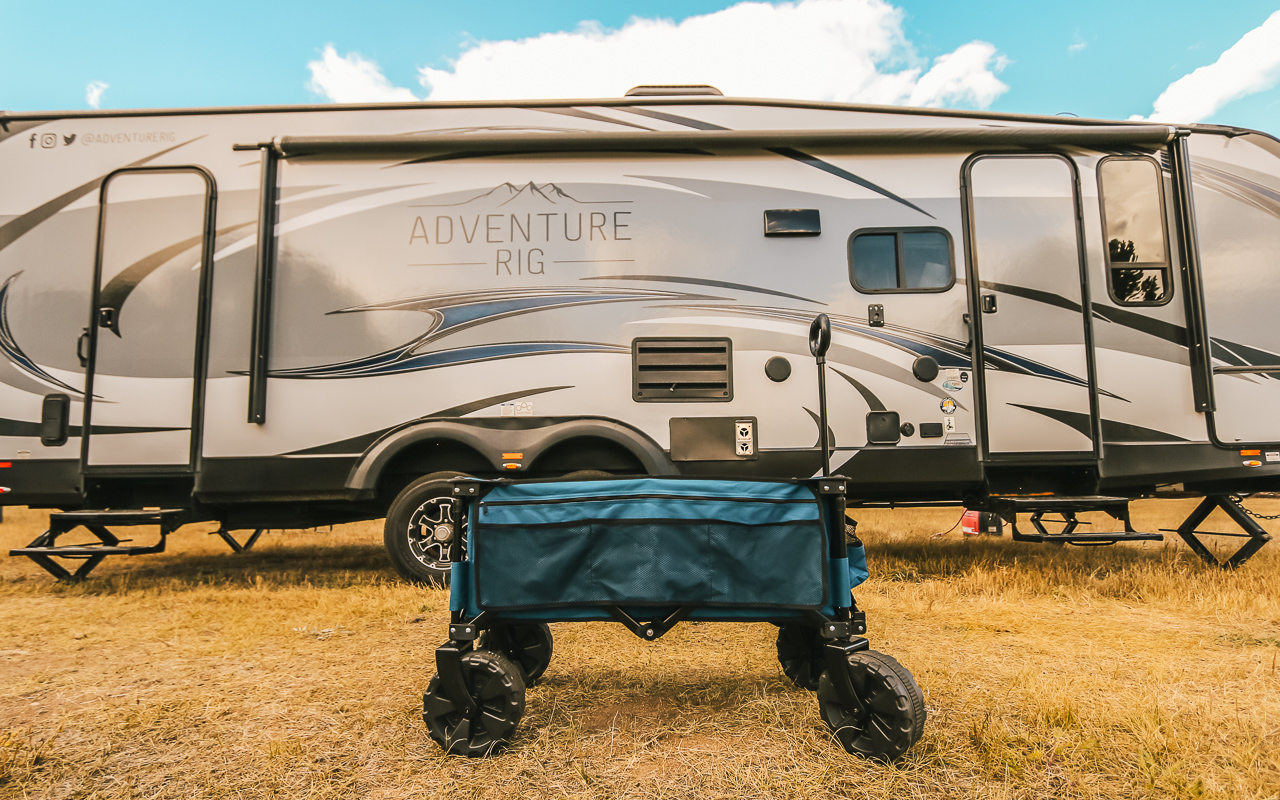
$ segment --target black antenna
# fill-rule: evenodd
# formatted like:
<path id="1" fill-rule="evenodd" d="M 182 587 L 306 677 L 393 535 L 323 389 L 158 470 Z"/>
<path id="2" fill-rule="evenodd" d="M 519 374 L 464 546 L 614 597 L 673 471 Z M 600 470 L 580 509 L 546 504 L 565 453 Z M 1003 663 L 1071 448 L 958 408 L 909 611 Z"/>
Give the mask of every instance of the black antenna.
<path id="1" fill-rule="evenodd" d="M 818 384 L 820 419 L 820 444 L 822 449 L 823 477 L 827 477 L 831 474 L 829 448 L 827 402 L 825 384 L 825 356 L 830 345 L 831 337 L 830 321 L 826 314 L 820 314 L 812 322 L 809 333 L 809 342 L 811 353 L 815 357 L 818 371 Z"/>

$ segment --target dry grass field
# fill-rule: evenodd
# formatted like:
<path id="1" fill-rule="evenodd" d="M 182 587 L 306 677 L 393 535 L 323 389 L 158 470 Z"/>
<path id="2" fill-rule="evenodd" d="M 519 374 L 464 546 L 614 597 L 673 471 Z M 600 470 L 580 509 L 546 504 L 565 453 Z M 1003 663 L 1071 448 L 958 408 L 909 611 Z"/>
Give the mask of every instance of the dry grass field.
<path id="1" fill-rule="evenodd" d="M 109 559 L 82 585 L 58 585 L 28 560 L 0 557 L 0 798 L 336 797 L 1027 798 L 1280 798 L 1280 545 L 1271 544 L 1237 574 L 1206 568 L 1175 543 L 1082 549 L 928 534 L 950 527 L 958 510 L 859 513 L 873 576 L 856 594 L 869 617 L 873 646 L 895 656 L 916 675 L 930 715 L 923 739 L 899 764 L 880 765 L 845 755 L 822 726 L 812 694 L 791 687 L 775 663 L 772 626 L 759 624 L 685 624 L 649 645 L 614 624 L 555 624 L 556 656 L 543 682 L 529 690 L 527 713 L 510 752 L 482 762 L 442 756 L 420 724 L 420 699 L 447 622 L 447 593 L 400 584 L 385 565 L 376 523 L 267 535 L 252 553 L 235 555 L 204 529 L 182 529 L 164 555 Z M 43 529 L 44 514 L 9 508 L 0 527 L 0 547 L 22 546 Z M 1145 530 L 1176 525 L 1192 501 L 1137 503 L 1134 519 Z M 1280 514 L 1280 501 L 1259 501 L 1257 511 Z"/>

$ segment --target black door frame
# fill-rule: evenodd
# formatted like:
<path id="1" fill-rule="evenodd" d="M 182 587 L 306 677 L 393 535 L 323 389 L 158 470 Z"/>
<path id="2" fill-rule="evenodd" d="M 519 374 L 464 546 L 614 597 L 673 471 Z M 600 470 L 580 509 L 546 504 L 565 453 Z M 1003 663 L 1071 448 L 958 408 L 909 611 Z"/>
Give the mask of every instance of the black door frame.
<path id="1" fill-rule="evenodd" d="M 1090 463 L 1097 464 L 1101 456 L 1102 442 L 1091 301 L 1089 292 L 1088 265 L 1079 169 L 1069 154 L 1050 150 L 1038 151 L 991 151 L 974 153 L 964 161 L 961 168 L 962 220 L 966 258 L 966 280 L 969 292 L 969 314 L 971 334 L 972 365 L 976 384 L 977 414 L 981 458 L 986 462 L 1080 462 L 1083 451 L 1068 453 L 1042 452 L 992 453 L 989 446 L 988 411 L 981 299 L 976 248 L 976 231 L 973 208 L 972 168 L 979 160 L 1001 158 L 1017 158 L 1056 159 L 1066 163 L 1071 173 L 1081 296 L 1081 310 L 1086 359 L 1092 447 Z"/>
<path id="2" fill-rule="evenodd" d="M 84 408 L 80 460 L 81 474 L 191 474 L 199 469 L 203 428 L 205 388 L 207 378 L 212 279 L 212 259 L 214 250 L 217 197 L 216 181 L 210 171 L 198 165 L 169 165 L 122 168 L 108 173 L 102 181 L 98 199 L 98 216 L 88 329 L 88 361 L 85 373 Z M 106 229 L 107 194 L 111 181 L 118 176 L 132 174 L 160 174 L 165 173 L 194 173 L 205 181 L 206 187 L 197 307 L 196 332 L 193 372 L 190 449 L 187 465 L 90 465 L 88 460 L 92 433 L 92 415 L 99 329 L 98 323 L 104 248 Z"/>

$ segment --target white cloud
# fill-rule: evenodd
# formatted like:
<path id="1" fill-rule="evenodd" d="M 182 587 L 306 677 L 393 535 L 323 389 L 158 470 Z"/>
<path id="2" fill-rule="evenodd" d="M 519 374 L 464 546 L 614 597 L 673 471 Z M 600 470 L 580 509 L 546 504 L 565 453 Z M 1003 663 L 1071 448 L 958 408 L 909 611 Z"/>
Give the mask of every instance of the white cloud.
<path id="1" fill-rule="evenodd" d="M 939 106 L 965 103 L 985 107 L 1009 88 L 995 77 L 1006 63 L 993 46 L 976 40 L 936 59 L 928 71 L 902 33 L 903 12 L 883 0 L 801 0 L 783 3 L 743 2 L 724 10 L 678 22 L 635 17 L 619 30 L 607 30 L 595 23 L 584 23 L 576 31 L 551 33 L 520 40 L 475 42 L 447 69 L 421 68 L 420 81 L 432 100 L 618 96 L 633 85 L 708 83 L 731 95 Z"/>
<path id="2" fill-rule="evenodd" d="M 1003 70 L 1007 62 L 1004 56 L 998 54 L 994 46 L 986 42 L 976 41 L 962 46 L 951 53 L 938 57 L 931 69 L 919 78 L 908 99 L 910 105 L 934 107 L 957 103 L 985 109 L 1009 87 L 995 77 L 995 73 Z"/>
<path id="3" fill-rule="evenodd" d="M 394 86 L 385 76 L 378 65 L 354 52 L 341 57 L 332 45 L 326 45 L 319 60 L 309 62 L 307 66 L 312 75 L 307 88 L 333 102 L 344 103 L 381 102 L 411 102 L 418 99 L 409 89 Z"/>
<path id="4" fill-rule="evenodd" d="M 86 85 L 86 102 L 92 108 L 96 109 L 100 107 L 101 99 L 104 92 L 110 85 L 101 81 L 93 81 Z"/>
<path id="5" fill-rule="evenodd" d="M 1069 55 L 1073 55 L 1087 48 L 1088 42 L 1081 37 L 1078 31 L 1075 34 L 1073 43 L 1067 46 L 1067 48 Z"/>
<path id="6" fill-rule="evenodd" d="M 1205 120 L 1235 99 L 1271 88 L 1280 80 L 1280 12 L 1275 12 L 1258 28 L 1251 30 L 1210 65 L 1201 67 L 1170 84 L 1154 103 L 1154 111 L 1147 119 L 1162 121 L 1189 123 Z M 1136 116 L 1130 119 L 1144 119 Z"/>
<path id="7" fill-rule="evenodd" d="M 903 12 L 884 0 L 797 0 L 793 2 L 743 2 L 724 10 L 678 22 L 634 17 L 619 30 L 608 30 L 593 22 L 582 23 L 576 31 L 548 33 L 526 39 L 473 42 L 448 69 L 421 68 L 420 82 L 430 100 L 511 99 L 554 97 L 617 97 L 636 84 L 713 84 L 729 95 L 935 106 L 970 105 L 985 108 L 1009 88 L 995 76 L 1007 63 L 991 44 L 975 40 L 935 59 L 932 65 L 919 57 L 902 31 Z M 332 46 L 326 46 L 320 59 L 309 63 L 311 90 L 334 102 L 413 101 L 414 92 L 392 85 L 376 64 L 353 52 L 341 57 Z"/>

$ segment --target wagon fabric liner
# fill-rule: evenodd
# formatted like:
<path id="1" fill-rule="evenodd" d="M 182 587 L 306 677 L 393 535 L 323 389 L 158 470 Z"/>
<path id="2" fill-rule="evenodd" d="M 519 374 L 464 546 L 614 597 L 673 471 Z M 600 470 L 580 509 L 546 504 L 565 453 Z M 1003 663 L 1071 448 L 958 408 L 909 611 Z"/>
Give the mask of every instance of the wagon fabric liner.
<path id="1" fill-rule="evenodd" d="M 608 607 L 620 607 L 637 617 L 663 616 L 678 607 L 695 607 L 689 619 L 718 620 L 775 619 L 813 610 L 830 616 L 836 607 L 849 607 L 851 588 L 867 578 L 864 549 L 850 546 L 847 558 L 830 558 L 829 530 L 843 536 L 843 521 L 827 520 L 827 511 L 812 487 L 802 483 L 658 479 L 613 480 L 496 485 L 469 507 L 469 560 L 452 564 L 452 607 L 474 617 L 485 611 L 501 611 L 503 617 L 554 620 L 608 620 Z"/>

